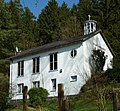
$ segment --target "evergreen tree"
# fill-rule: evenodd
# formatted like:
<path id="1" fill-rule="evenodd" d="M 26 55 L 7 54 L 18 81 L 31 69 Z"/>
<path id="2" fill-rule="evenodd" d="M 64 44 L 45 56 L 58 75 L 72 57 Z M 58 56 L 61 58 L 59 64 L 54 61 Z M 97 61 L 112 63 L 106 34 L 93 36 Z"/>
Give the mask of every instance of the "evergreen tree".
<path id="1" fill-rule="evenodd" d="M 33 14 L 29 9 L 30 8 L 26 7 L 25 6 L 24 11 L 22 15 L 22 21 L 21 34 L 19 36 L 19 40 L 18 38 L 19 43 L 18 43 L 20 48 L 23 50 L 36 46 L 35 39 L 35 34 L 34 36 L 35 32 L 35 28 L 34 30 L 36 24 L 35 23 L 35 19 L 34 21 L 35 18 Z"/>
<path id="2" fill-rule="evenodd" d="M 59 18 L 57 19 L 59 19 L 58 23 L 58 27 L 55 32 L 54 35 L 55 38 L 56 36 L 56 40 L 60 40 L 65 38 L 68 37 L 69 37 L 67 33 L 65 32 L 69 31 L 68 30 L 66 26 L 68 24 L 66 24 L 68 20 L 70 17 L 70 9 L 68 8 L 66 3 L 64 2 L 63 1 L 62 6 L 60 6 L 58 10 L 58 14 Z M 67 31 L 65 31 L 66 29 Z"/>
<path id="3" fill-rule="evenodd" d="M 43 44 L 54 41 L 53 37 L 54 38 L 57 39 L 53 36 L 54 34 L 54 33 L 58 27 L 58 23 L 59 21 L 58 16 L 59 18 L 58 13 L 58 2 L 57 4 L 56 0 L 51 0 L 47 3 L 49 4 L 45 7 L 46 8 L 42 10 L 41 14 L 40 14 L 38 19 L 39 31 L 39 38 L 40 36 L 39 40 L 40 44 Z"/>
<path id="4" fill-rule="evenodd" d="M 15 24 L 13 26 L 15 27 L 13 28 L 20 29 L 22 24 L 22 19 L 23 9 L 21 3 L 20 5 L 20 0 L 15 0 L 13 1 L 11 0 L 9 4 L 9 11 L 11 15 L 11 20 L 12 24 Z"/>
<path id="5" fill-rule="evenodd" d="M 88 21 L 88 15 L 90 15 L 94 16 L 90 13 L 92 13 L 91 9 L 92 5 L 91 4 L 91 0 L 79 0 L 78 7 L 78 12 L 77 16 L 81 23 L 82 26 L 82 28 L 84 23 L 87 19 Z"/>

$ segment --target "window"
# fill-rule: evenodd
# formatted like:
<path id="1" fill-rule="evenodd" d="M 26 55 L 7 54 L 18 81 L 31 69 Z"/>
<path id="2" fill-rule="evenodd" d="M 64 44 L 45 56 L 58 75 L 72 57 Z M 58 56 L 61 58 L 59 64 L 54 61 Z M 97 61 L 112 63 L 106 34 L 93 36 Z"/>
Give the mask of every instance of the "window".
<path id="1" fill-rule="evenodd" d="M 56 91 L 56 79 L 51 79 L 52 85 L 52 91 Z"/>
<path id="2" fill-rule="evenodd" d="M 38 73 L 39 71 L 39 57 L 35 57 L 37 58 L 33 58 L 33 73 Z"/>
<path id="3" fill-rule="evenodd" d="M 33 81 L 33 87 L 37 88 L 40 87 L 40 82 L 39 81 L 35 81 L 34 83 Z"/>
<path id="4" fill-rule="evenodd" d="M 19 61 L 18 64 L 18 76 L 23 76 L 24 74 L 24 61 Z"/>
<path id="5" fill-rule="evenodd" d="M 88 35 L 90 32 L 90 23 L 88 23 Z"/>
<path id="6" fill-rule="evenodd" d="M 19 84 L 18 85 L 18 93 L 22 93 L 24 85 L 23 83 Z"/>
<path id="7" fill-rule="evenodd" d="M 73 82 L 77 81 L 77 75 L 73 75 L 75 76 L 71 76 L 70 81 Z"/>
<path id="8" fill-rule="evenodd" d="M 75 49 L 71 51 L 71 57 L 75 57 L 77 55 L 77 51 Z"/>
<path id="9" fill-rule="evenodd" d="M 93 33 L 93 23 L 91 23 L 91 30 Z"/>
<path id="10" fill-rule="evenodd" d="M 56 70 L 57 68 L 57 53 L 53 53 L 55 54 L 50 54 L 50 70 Z"/>

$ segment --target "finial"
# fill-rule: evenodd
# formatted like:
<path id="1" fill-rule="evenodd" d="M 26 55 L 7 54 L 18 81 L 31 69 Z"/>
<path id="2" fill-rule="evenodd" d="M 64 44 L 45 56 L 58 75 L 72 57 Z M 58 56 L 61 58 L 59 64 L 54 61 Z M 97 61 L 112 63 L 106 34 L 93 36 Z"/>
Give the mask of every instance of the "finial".
<path id="1" fill-rule="evenodd" d="M 18 54 L 18 47 L 16 45 L 16 51 Z"/>
<path id="2" fill-rule="evenodd" d="M 15 55 L 20 53 L 21 51 L 21 49 L 20 51 L 16 45 L 16 48 Z"/>
<path id="3" fill-rule="evenodd" d="M 91 16 L 89 15 L 88 16 L 90 21 Z"/>

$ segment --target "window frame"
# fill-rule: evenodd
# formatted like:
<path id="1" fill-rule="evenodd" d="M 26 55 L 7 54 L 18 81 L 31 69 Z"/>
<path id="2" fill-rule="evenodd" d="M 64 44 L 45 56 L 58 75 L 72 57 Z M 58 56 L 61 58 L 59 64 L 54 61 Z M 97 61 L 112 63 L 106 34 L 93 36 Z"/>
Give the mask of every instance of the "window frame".
<path id="1" fill-rule="evenodd" d="M 18 77 L 24 76 L 24 59 L 23 61 L 19 61 L 18 64 Z"/>
<path id="2" fill-rule="evenodd" d="M 33 80 L 32 85 L 34 88 L 39 88 L 40 86 L 40 81 L 34 81 Z"/>
<path id="3" fill-rule="evenodd" d="M 18 94 L 22 94 L 23 93 L 24 83 L 20 83 L 16 86 L 18 86 L 17 91 Z"/>
<path id="4" fill-rule="evenodd" d="M 51 79 L 51 84 L 52 88 L 51 86 L 51 92 L 56 92 L 57 85 L 57 81 L 55 77 L 54 79 Z"/>
<path id="5" fill-rule="evenodd" d="M 53 71 L 58 69 L 58 53 L 57 52 L 55 53 L 49 54 L 49 59 L 50 65 L 49 69 L 50 67 L 50 71 Z"/>
<path id="6" fill-rule="evenodd" d="M 77 55 L 77 51 L 78 50 L 75 49 L 71 50 L 70 54 L 72 58 L 76 57 Z"/>
<path id="7" fill-rule="evenodd" d="M 33 61 L 33 72 L 32 70 L 33 74 L 35 74 L 40 72 L 40 57 L 36 57 L 32 59 Z"/>
<path id="8" fill-rule="evenodd" d="M 78 75 L 73 75 L 71 76 L 70 77 L 70 82 L 77 82 L 78 77 L 76 76 Z"/>

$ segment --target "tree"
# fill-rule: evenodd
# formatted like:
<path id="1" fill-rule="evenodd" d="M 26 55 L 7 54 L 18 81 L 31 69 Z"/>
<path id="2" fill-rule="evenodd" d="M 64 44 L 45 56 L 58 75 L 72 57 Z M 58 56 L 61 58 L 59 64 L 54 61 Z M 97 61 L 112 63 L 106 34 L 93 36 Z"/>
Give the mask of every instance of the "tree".
<path id="1" fill-rule="evenodd" d="M 93 12 L 91 10 L 93 5 L 91 4 L 91 0 L 79 0 L 78 7 L 78 12 L 77 16 L 80 21 L 83 27 L 84 22 L 87 20 L 88 20 L 88 15 L 92 15 L 93 16 L 91 13 Z"/>
<path id="2" fill-rule="evenodd" d="M 9 8 L 8 6 L 11 17 L 11 23 L 13 24 L 14 28 L 19 29 L 21 28 L 22 22 L 21 16 L 23 13 L 23 9 L 21 3 L 20 5 L 20 0 L 16 0 L 12 1 L 12 0 L 9 2 Z"/>
<path id="3" fill-rule="evenodd" d="M 68 8 L 66 3 L 64 2 L 63 1 L 62 6 L 61 5 L 58 9 L 58 24 L 57 28 L 54 33 L 54 38 L 53 38 L 55 41 L 63 39 L 67 37 L 68 37 L 70 36 L 66 36 L 66 32 L 64 32 L 65 26 L 66 28 L 66 23 L 70 16 L 70 9 Z"/>
<path id="4" fill-rule="evenodd" d="M 45 9 L 42 10 L 41 14 L 40 14 L 38 19 L 39 33 L 39 37 L 40 37 L 39 39 L 40 43 L 44 44 L 54 41 L 53 37 L 54 38 L 57 39 L 53 36 L 54 34 L 54 33 L 58 27 L 58 21 L 59 23 L 58 14 L 58 5 L 56 1 L 57 0 L 50 0 L 45 8 Z"/>
<path id="5" fill-rule="evenodd" d="M 58 27 L 59 25 L 58 31 L 56 31 L 56 38 L 58 37 L 59 39 L 58 40 L 64 39 L 66 38 L 75 36 L 82 35 L 82 30 L 80 22 L 77 17 L 77 9 L 76 5 L 73 5 L 72 9 L 71 10 L 67 8 L 67 3 L 66 5 L 64 1 L 61 7 L 59 7 L 59 22 Z"/>
<path id="6" fill-rule="evenodd" d="M 9 87 L 8 76 L 5 76 L 0 74 L 0 110 L 4 111 L 7 107 L 7 98 L 9 95 Z"/>
<path id="7" fill-rule="evenodd" d="M 23 50 L 34 47 L 36 46 L 35 39 L 35 34 L 36 36 L 35 32 L 36 28 L 36 23 L 35 25 L 36 21 L 34 20 L 35 18 L 33 14 L 29 9 L 30 8 L 25 7 L 24 10 L 23 14 L 22 15 L 22 21 L 21 32 L 19 36 L 19 39 L 17 40 L 20 48 Z"/>

